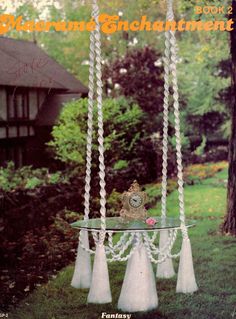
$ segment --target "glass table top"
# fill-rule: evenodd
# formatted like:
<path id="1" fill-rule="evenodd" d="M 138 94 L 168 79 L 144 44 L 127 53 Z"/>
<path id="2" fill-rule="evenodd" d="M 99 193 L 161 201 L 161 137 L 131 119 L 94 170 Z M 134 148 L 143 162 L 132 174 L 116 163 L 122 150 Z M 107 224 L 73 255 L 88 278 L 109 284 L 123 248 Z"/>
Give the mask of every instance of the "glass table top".
<path id="1" fill-rule="evenodd" d="M 180 228 L 180 220 L 177 218 L 166 217 L 164 220 L 160 216 L 156 217 L 150 217 L 156 220 L 156 223 L 153 225 L 148 225 L 145 221 L 139 220 L 125 220 L 120 217 L 106 217 L 106 230 L 116 232 L 131 231 L 129 232 L 136 231 L 151 231 L 165 229 L 175 229 Z M 85 229 L 89 231 L 99 231 L 101 223 L 100 217 L 95 219 L 90 219 L 86 221 L 84 220 L 80 220 L 71 224 L 72 227 L 78 229 Z M 189 227 L 195 226 L 196 222 L 193 220 L 186 220 L 186 226 Z"/>

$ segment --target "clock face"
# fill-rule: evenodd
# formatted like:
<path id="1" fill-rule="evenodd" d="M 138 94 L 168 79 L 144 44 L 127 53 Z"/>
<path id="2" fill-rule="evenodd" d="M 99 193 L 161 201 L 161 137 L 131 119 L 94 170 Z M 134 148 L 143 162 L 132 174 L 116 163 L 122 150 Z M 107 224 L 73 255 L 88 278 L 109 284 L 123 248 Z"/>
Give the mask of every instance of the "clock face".
<path id="1" fill-rule="evenodd" d="M 134 194 L 130 196 L 129 203 L 131 207 L 135 208 L 139 208 L 142 204 L 143 201 L 142 200 L 141 196 L 138 194 Z"/>

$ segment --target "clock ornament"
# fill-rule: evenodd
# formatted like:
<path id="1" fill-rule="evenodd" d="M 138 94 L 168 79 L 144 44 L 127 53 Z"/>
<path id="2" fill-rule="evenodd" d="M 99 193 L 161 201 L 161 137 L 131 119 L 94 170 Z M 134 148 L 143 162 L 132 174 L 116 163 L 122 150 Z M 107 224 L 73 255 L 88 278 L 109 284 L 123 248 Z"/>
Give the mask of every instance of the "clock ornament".
<path id="1" fill-rule="evenodd" d="M 136 220 L 145 220 L 147 216 L 147 212 L 144 206 L 147 200 L 147 195 L 145 192 L 141 191 L 140 187 L 137 181 L 135 180 L 131 185 L 128 191 L 124 192 L 121 199 L 123 206 L 120 212 L 120 216 L 125 219 Z"/>

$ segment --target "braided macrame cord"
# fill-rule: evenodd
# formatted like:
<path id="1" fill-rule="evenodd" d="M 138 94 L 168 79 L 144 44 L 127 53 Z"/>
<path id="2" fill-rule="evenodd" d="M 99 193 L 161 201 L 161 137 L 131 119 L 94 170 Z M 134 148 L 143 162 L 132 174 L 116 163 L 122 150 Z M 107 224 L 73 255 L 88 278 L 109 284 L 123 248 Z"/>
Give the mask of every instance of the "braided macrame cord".
<path id="1" fill-rule="evenodd" d="M 183 171 L 182 160 L 181 143 L 180 124 L 179 103 L 179 99 L 177 77 L 177 71 L 176 67 L 177 61 L 177 54 L 176 47 L 177 49 L 175 34 L 173 31 L 165 31 L 165 47 L 164 68 L 164 92 L 163 115 L 163 146 L 162 181 L 162 217 L 166 218 L 167 179 L 168 145 L 168 130 L 169 108 L 170 84 L 171 79 L 172 81 L 173 95 L 174 103 L 175 129 L 176 145 L 177 157 L 178 183 L 179 201 L 180 213 L 181 229 L 185 229 L 185 211 L 184 206 Z M 174 21 L 173 6 L 173 0 L 167 0 L 167 21 Z"/>
<path id="2" fill-rule="evenodd" d="M 95 95 L 95 83 L 96 85 L 96 102 L 98 117 L 98 135 L 99 167 L 100 189 L 100 204 L 101 226 L 101 230 L 98 235 L 96 232 L 92 232 L 93 238 L 96 245 L 102 247 L 105 239 L 106 219 L 106 207 L 105 176 L 104 153 L 103 125 L 102 102 L 102 91 L 101 68 L 101 45 L 99 19 L 99 10 L 97 1 L 93 0 L 92 13 L 91 15 L 95 22 L 96 26 L 95 30 L 90 33 L 90 53 L 89 58 L 90 62 L 89 67 L 89 86 L 88 103 L 87 138 L 86 161 L 85 193 L 84 196 L 84 220 L 89 220 L 90 204 L 91 176 L 92 152 L 93 120 L 94 103 Z M 71 284 L 73 287 L 80 288 L 89 288 L 92 280 L 91 265 L 90 254 L 95 252 L 89 248 L 88 232 L 85 230 L 81 230 L 79 237 L 79 241 L 75 269 Z"/>
<path id="3" fill-rule="evenodd" d="M 183 169 L 182 160 L 181 143 L 180 122 L 179 99 L 177 73 L 177 46 L 175 32 L 171 30 L 165 33 L 165 38 L 164 79 L 165 85 L 164 83 L 163 124 L 163 155 L 162 178 L 162 219 L 166 218 L 167 181 L 168 142 L 168 126 L 169 106 L 170 84 L 170 80 L 172 81 L 173 97 L 173 103 L 175 123 L 176 150 L 177 162 L 177 167 L 179 210 L 180 227 L 183 239 L 182 245 L 180 253 L 173 255 L 172 256 L 169 250 L 167 253 L 167 258 L 163 260 L 163 263 L 158 264 L 157 273 L 157 277 L 162 277 L 169 278 L 175 275 L 171 258 L 175 258 L 180 256 L 180 261 L 179 265 L 176 292 L 191 293 L 198 289 L 195 278 L 193 266 L 191 246 L 185 221 L 184 192 Z M 173 4 L 173 0 L 167 0 L 167 21 L 174 21 Z M 160 233 L 160 249 L 161 249 L 168 236 L 168 232 L 165 230 Z M 148 253 L 150 254 L 149 250 L 147 249 Z"/>
<path id="4" fill-rule="evenodd" d="M 158 306 L 156 287 L 152 285 L 153 276 L 152 263 L 157 265 L 156 277 L 167 278 L 173 277 L 175 273 L 172 259 L 180 257 L 176 292 L 191 293 L 197 290 L 192 259 L 191 246 L 185 219 L 183 170 L 181 146 L 180 119 L 177 73 L 177 45 L 174 31 L 165 31 L 164 74 L 163 125 L 162 164 L 161 222 L 165 223 L 167 210 L 167 193 L 168 141 L 168 132 L 170 107 L 170 87 L 172 87 L 173 95 L 173 106 L 175 123 L 176 153 L 178 186 L 179 214 L 180 226 L 173 229 L 154 229 L 151 237 L 147 231 L 132 231 L 122 233 L 118 241 L 114 245 L 113 240 L 114 231 L 106 230 L 106 193 L 104 153 L 104 144 L 102 82 L 101 49 L 101 39 L 99 19 L 99 9 L 97 0 L 93 0 L 91 15 L 95 23 L 95 30 L 90 34 L 88 111 L 87 128 L 86 168 L 84 202 L 84 220 L 89 222 L 91 181 L 91 176 L 94 108 L 97 107 L 99 170 L 100 200 L 100 229 L 92 229 L 91 233 L 95 244 L 95 250 L 89 248 L 88 231 L 84 229 L 80 231 L 78 249 L 74 274 L 70 285 L 77 288 L 90 288 L 87 302 L 92 303 L 107 303 L 112 301 L 111 295 L 107 262 L 128 261 L 126 273 L 117 307 L 124 311 L 137 311 L 150 310 Z M 134 303 L 135 293 L 131 293 L 131 286 L 135 291 L 134 280 L 140 281 L 140 286 L 150 290 L 147 304 Z M 171 253 L 179 228 L 181 231 L 183 240 L 180 252 L 175 254 Z M 167 10 L 166 21 L 174 21 L 173 0 L 167 0 Z M 93 271 L 91 267 L 90 255 L 94 255 Z M 143 275 L 139 279 L 139 275 L 145 272 L 145 281 Z M 132 279 L 135 272 L 137 279 Z M 159 244 L 157 238 L 160 233 Z M 131 310 L 129 303 L 133 305 Z M 136 297 L 138 301 L 138 291 Z"/>
<path id="5" fill-rule="evenodd" d="M 90 39 L 89 72 L 89 83 L 88 104 L 87 137 L 86 160 L 86 172 L 85 183 L 84 206 L 84 221 L 89 219 L 90 204 L 91 174 L 92 152 L 92 145 L 93 123 L 94 96 L 94 81 L 95 41 L 95 33 L 93 30 L 90 35 Z M 75 268 L 72 280 L 71 285 L 76 288 L 89 288 L 91 281 L 91 264 L 90 255 L 93 251 L 89 249 L 88 231 L 82 230 L 79 235 L 79 241 L 76 260 Z M 99 241 L 96 234 L 93 235 L 95 242 Z M 95 16 L 95 11 L 93 7 L 92 16 Z"/>

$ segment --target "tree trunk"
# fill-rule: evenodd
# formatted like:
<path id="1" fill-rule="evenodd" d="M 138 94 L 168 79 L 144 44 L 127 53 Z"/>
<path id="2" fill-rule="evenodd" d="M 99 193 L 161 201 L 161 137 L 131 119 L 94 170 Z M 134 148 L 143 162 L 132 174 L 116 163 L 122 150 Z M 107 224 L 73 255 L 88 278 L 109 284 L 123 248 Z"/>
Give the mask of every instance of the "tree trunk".
<path id="1" fill-rule="evenodd" d="M 233 0 L 232 3 L 233 11 L 229 18 L 234 20 L 234 30 L 230 32 L 231 48 L 232 66 L 231 70 L 232 78 L 232 90 L 231 94 L 232 98 L 231 123 L 231 134 L 229 144 L 229 168 L 228 172 L 229 174 L 228 181 L 227 204 L 227 213 L 222 228 L 223 232 L 236 236 L 236 27 L 235 29 L 236 21 L 236 2 Z"/>

